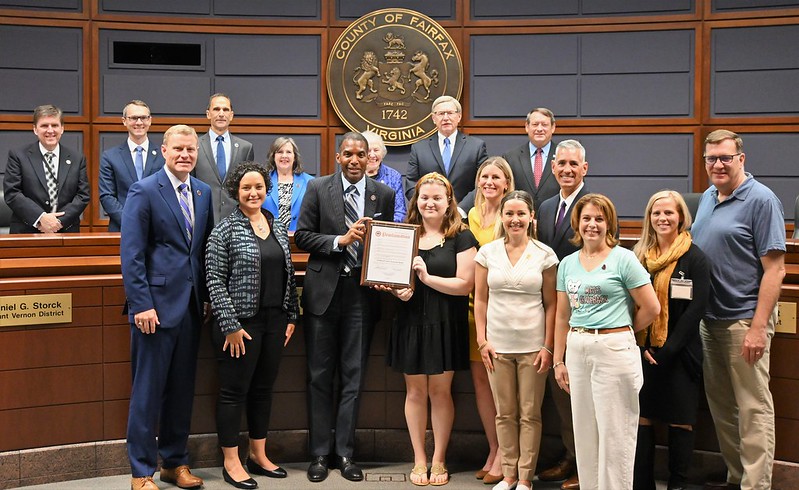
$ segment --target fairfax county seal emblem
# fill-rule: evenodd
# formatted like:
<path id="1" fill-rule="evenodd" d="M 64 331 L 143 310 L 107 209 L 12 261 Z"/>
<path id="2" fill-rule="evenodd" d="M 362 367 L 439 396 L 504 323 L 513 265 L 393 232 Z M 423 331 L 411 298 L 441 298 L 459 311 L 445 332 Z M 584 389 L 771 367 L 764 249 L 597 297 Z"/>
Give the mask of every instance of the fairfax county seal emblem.
<path id="1" fill-rule="evenodd" d="M 431 117 L 431 102 L 443 94 L 460 98 L 463 82 L 461 57 L 452 39 L 440 25 L 425 15 L 407 9 L 385 9 L 369 13 L 351 24 L 339 37 L 330 54 L 327 70 L 327 87 L 330 100 L 339 117 L 353 131 L 371 130 L 382 136 L 387 145 L 397 146 L 409 144 L 431 135 L 436 129 Z"/>

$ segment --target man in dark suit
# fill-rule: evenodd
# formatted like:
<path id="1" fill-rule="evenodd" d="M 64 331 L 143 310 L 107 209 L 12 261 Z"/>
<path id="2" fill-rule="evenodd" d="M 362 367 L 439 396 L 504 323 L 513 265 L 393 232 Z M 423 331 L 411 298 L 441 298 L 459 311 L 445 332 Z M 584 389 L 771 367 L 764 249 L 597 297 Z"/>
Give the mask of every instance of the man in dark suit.
<path id="1" fill-rule="evenodd" d="M 209 131 L 199 137 L 199 150 L 196 167 L 192 175 L 206 183 L 211 187 L 214 213 L 214 224 L 226 216 L 233 212 L 238 203 L 229 196 L 225 190 L 223 184 L 226 175 L 240 163 L 246 161 L 251 161 L 255 159 L 253 147 L 250 142 L 230 134 L 229 128 L 234 116 L 231 100 L 226 94 L 216 93 L 210 97 L 206 115 L 211 123 Z"/>
<path id="2" fill-rule="evenodd" d="M 553 249 L 560 260 L 579 249 L 569 241 L 574 235 L 570 220 L 571 212 L 575 203 L 582 197 L 589 193 L 584 184 L 584 178 L 588 170 L 584 147 L 577 140 L 564 140 L 557 145 L 555 156 L 551 166 L 551 172 L 559 187 L 559 192 L 541 203 L 537 221 L 538 238 Z M 577 473 L 571 405 L 569 395 L 559 387 L 551 371 L 548 377 L 550 392 L 561 422 L 561 438 L 566 450 L 564 456 L 556 465 L 541 472 L 538 476 L 541 481 L 551 481 L 566 480 L 561 486 L 562 490 L 572 490 L 579 489 L 579 481 Z"/>
<path id="3" fill-rule="evenodd" d="M 432 137 L 417 142 L 412 145 L 406 177 L 407 181 L 406 196 L 409 200 L 413 195 L 415 186 L 419 178 L 431 172 L 437 172 L 447 177 L 451 184 L 459 207 L 464 212 L 463 217 L 473 207 L 476 173 L 479 166 L 488 157 L 485 142 L 478 138 L 459 132 L 456 128 L 461 120 L 462 109 L 458 99 L 445 95 L 436 99 L 432 105 L 432 118 L 438 130 Z"/>
<path id="4" fill-rule="evenodd" d="M 307 474 L 309 481 L 318 482 L 326 479 L 330 465 L 338 467 L 345 478 L 352 481 L 362 481 L 363 473 L 352 460 L 359 400 L 374 323 L 378 318 L 380 305 L 376 291 L 359 285 L 365 222 L 371 218 L 392 221 L 395 193 L 391 188 L 365 176 L 369 143 L 359 132 L 345 133 L 336 157 L 341 169 L 335 173 L 309 181 L 301 209 L 295 240 L 298 247 L 310 253 L 307 265 L 302 298 L 305 318 L 305 332 L 308 369 L 309 447 L 312 459 Z M 338 396 L 333 395 L 334 377 L 337 368 L 340 382 Z"/>
<path id="5" fill-rule="evenodd" d="M 556 128 L 555 116 L 551 110 L 544 108 L 535 108 L 527 115 L 525 126 L 529 141 L 503 155 L 510 165 L 513 172 L 516 190 L 526 190 L 534 198 L 534 209 L 537 215 L 542 202 L 558 193 L 558 185 L 547 164 L 551 162 L 555 154 L 551 140 Z"/>
<path id="6" fill-rule="evenodd" d="M 213 216 L 210 187 L 189 175 L 197 160 L 197 136 L 193 128 L 178 124 L 165 132 L 161 149 L 166 165 L 155 174 L 136 182 L 131 186 L 123 212 L 121 236 L 121 264 L 131 330 L 131 356 L 132 384 L 127 433 L 128 452 L 132 472 L 131 489 L 158 490 L 152 478 L 160 455 L 162 462 L 160 479 L 183 488 L 198 488 L 204 481 L 190 473 L 186 446 L 190 428 L 198 344 L 203 317 L 209 311 L 204 269 L 205 244 L 212 228 Z"/>
<path id="7" fill-rule="evenodd" d="M 163 167 L 164 159 L 159 150 L 151 144 L 147 136 L 152 120 L 150 110 L 147 104 L 140 100 L 132 100 L 123 109 L 122 122 L 128 132 L 128 139 L 120 145 L 102 152 L 99 170 L 99 180 L 100 202 L 109 218 L 108 231 L 115 232 L 120 231 L 122 212 L 130 186 L 137 181 L 155 173 Z"/>
<path id="8" fill-rule="evenodd" d="M 90 197 L 85 158 L 81 153 L 59 144 L 64 131 L 62 110 L 52 105 L 43 105 L 35 108 L 33 116 L 33 131 L 39 139 L 37 143 L 9 152 L 4 182 L 4 199 L 11 211 L 10 233 L 79 233 L 81 214 L 88 204 Z"/>

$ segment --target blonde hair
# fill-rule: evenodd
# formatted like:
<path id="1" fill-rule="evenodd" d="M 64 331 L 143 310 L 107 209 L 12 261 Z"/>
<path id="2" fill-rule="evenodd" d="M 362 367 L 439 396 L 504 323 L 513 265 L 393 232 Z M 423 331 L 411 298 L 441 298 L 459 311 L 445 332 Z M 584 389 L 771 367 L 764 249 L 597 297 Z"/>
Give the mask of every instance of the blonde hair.
<path id="1" fill-rule="evenodd" d="M 164 134 L 163 139 L 163 145 L 167 145 L 169 140 L 171 136 L 180 134 L 178 135 L 194 136 L 195 140 L 197 139 L 197 135 L 195 130 L 192 127 L 182 124 L 171 126 Z"/>
<path id="2" fill-rule="evenodd" d="M 577 201 L 571 214 L 570 223 L 575 233 L 570 242 L 578 247 L 582 247 L 584 243 L 582 237 L 579 232 L 580 215 L 584 207 L 590 204 L 598 208 L 603 215 L 606 223 L 606 234 L 605 241 L 609 247 L 614 247 L 620 242 L 615 236 L 617 231 L 618 223 L 615 207 L 610 199 L 606 196 L 600 194 L 592 193 L 584 196 Z"/>
<path id="3" fill-rule="evenodd" d="M 485 199 L 479 187 L 480 177 L 483 170 L 487 167 L 492 165 L 500 169 L 507 181 L 508 187 L 503 193 L 503 196 L 515 189 L 515 183 L 511 167 L 503 157 L 499 156 L 490 156 L 478 168 L 475 178 L 475 194 L 474 207 L 481 212 L 485 203 Z"/>
<path id="4" fill-rule="evenodd" d="M 646 206 L 643 218 L 642 234 L 641 239 L 634 245 L 633 250 L 640 261 L 644 261 L 647 251 L 657 245 L 657 235 L 652 224 L 650 215 L 655 204 L 658 200 L 671 198 L 675 202 L 680 218 L 678 229 L 678 234 L 686 230 L 691 226 L 692 220 L 691 214 L 685 201 L 681 194 L 672 190 L 662 190 L 651 196 Z"/>
<path id="5" fill-rule="evenodd" d="M 432 183 L 442 185 L 445 189 L 448 205 L 444 215 L 441 231 L 447 239 L 453 237 L 458 233 L 468 227 L 461 219 L 458 209 L 457 202 L 454 196 L 451 183 L 442 175 L 436 172 L 431 172 L 420 178 L 415 187 L 414 193 L 409 203 L 406 223 L 422 225 L 422 217 L 418 210 L 418 197 L 421 186 Z"/>

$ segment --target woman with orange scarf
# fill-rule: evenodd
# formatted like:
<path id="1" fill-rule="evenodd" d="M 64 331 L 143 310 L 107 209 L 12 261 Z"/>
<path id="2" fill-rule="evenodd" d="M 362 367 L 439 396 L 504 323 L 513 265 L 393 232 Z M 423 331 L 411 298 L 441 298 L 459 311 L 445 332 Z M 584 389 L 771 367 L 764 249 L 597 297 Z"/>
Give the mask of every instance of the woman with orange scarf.
<path id="1" fill-rule="evenodd" d="M 699 322 L 705 310 L 710 290 L 708 265 L 704 253 L 693 243 L 688 229 L 692 223 L 690 213 L 682 196 L 674 191 L 666 190 L 653 194 L 646 207 L 641 240 L 634 247 L 635 254 L 651 275 L 654 288 L 662 309 L 650 327 L 637 333 L 637 341 L 642 350 L 644 383 L 639 395 L 640 405 L 640 416 L 634 474 L 634 490 L 655 490 L 654 459 L 655 441 L 652 423 L 655 419 L 669 425 L 669 490 L 686 489 L 686 475 L 690 465 L 694 442 L 693 424 L 695 424 L 699 397 L 702 361 L 702 347 L 699 332 Z"/>

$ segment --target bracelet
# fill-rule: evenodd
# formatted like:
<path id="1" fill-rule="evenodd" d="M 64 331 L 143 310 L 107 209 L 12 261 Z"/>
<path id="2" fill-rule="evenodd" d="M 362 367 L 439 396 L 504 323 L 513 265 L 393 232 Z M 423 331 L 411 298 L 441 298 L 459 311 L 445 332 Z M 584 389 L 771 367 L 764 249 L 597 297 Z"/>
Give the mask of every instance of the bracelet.
<path id="1" fill-rule="evenodd" d="M 566 364 L 562 361 L 553 364 L 552 369 L 553 369 L 561 365 L 565 365 Z"/>
<path id="2" fill-rule="evenodd" d="M 554 355 L 552 350 L 549 350 L 551 349 L 545 346 L 542 346 L 543 349 L 552 355 Z"/>
<path id="3" fill-rule="evenodd" d="M 487 341 L 482 344 L 478 346 L 478 351 L 481 351 L 488 345 L 488 341 Z"/>

